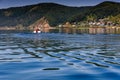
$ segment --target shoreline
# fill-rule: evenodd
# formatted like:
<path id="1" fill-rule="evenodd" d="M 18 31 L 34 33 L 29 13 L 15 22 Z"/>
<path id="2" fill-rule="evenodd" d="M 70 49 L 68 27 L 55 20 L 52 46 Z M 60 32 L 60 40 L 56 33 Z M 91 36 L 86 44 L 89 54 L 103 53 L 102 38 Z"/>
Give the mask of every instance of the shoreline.
<path id="1" fill-rule="evenodd" d="M 57 28 L 57 27 L 53 29 L 49 29 L 49 31 L 47 32 L 42 32 L 45 33 L 66 33 L 75 34 L 73 33 L 80 34 L 84 33 L 93 34 L 120 34 L 120 27 L 78 27 L 80 28 L 72 27 L 67 28 L 69 27 L 63 27 Z M 7 31 L 12 32 L 34 32 L 31 30 L 14 30 L 16 29 L 12 30 L 14 29 L 8 29 L 10 30 L 6 29 L 2 30 L 0 28 L 0 32 L 7 32 L 5 31 L 9 32 Z"/>

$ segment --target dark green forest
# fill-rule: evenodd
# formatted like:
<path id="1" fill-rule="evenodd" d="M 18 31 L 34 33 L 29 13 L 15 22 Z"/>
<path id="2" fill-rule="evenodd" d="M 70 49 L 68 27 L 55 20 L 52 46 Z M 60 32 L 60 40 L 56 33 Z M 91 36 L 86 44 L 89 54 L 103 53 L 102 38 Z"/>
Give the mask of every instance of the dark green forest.
<path id="1" fill-rule="evenodd" d="M 52 26 L 56 26 L 57 25 L 62 24 L 68 21 L 71 22 L 76 22 L 88 20 L 86 19 L 90 16 L 96 20 L 102 18 L 108 18 L 108 16 L 110 20 L 118 20 L 119 22 L 120 16 L 120 3 L 114 2 L 106 1 L 104 2 L 103 2 L 94 6 L 78 7 L 71 7 L 58 4 L 54 3 L 42 3 L 34 5 L 30 5 L 21 7 L 14 7 L 6 9 L 0 9 L 0 26 L 14 26 L 21 25 L 26 27 L 34 23 L 41 18 L 44 17 L 48 20 L 50 25 Z"/>

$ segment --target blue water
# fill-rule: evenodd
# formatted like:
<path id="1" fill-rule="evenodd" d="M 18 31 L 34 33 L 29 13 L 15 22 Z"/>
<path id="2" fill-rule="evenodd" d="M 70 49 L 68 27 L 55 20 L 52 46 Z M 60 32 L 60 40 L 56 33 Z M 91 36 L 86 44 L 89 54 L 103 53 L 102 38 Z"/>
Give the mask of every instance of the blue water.
<path id="1" fill-rule="evenodd" d="M 1 33 L 0 36 L 0 80 L 119 80 L 120 76 L 120 35 L 111 34 L 105 35 L 99 34 L 95 35 L 87 34 L 63 34 L 55 33 L 57 34 L 51 33 L 43 33 L 39 34 L 25 33 Z"/>

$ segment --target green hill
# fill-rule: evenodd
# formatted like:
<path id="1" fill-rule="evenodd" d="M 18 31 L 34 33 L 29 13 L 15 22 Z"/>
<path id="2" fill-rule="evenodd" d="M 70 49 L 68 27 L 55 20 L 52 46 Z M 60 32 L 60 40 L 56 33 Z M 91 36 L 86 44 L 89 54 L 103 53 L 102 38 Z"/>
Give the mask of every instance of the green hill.
<path id="1" fill-rule="evenodd" d="M 115 16 L 120 14 L 120 3 L 107 1 L 102 3 L 101 3 L 95 6 L 79 7 L 71 7 L 58 4 L 52 3 L 43 3 L 34 5 L 30 5 L 21 7 L 16 7 L 5 9 L 1 9 L 0 12 L 0 26 L 11 26 L 22 25 L 26 27 L 34 23 L 41 18 L 44 17 L 48 20 L 51 26 L 55 26 L 59 24 L 65 23 L 67 21 L 74 22 L 81 21 L 86 19 L 86 16 L 92 15 L 96 15 L 98 19 L 99 18 L 102 18 L 110 16 Z"/>
<path id="2" fill-rule="evenodd" d="M 73 16 L 78 14 L 83 13 L 89 8 L 85 7 L 79 7 L 81 8 L 75 7 L 70 7 L 66 6 L 53 3 L 42 3 L 40 4 L 27 6 L 19 7 L 5 9 L 1 9 L 0 12 L 0 26 L 14 26 L 20 24 L 25 25 L 23 26 L 28 26 L 33 23 L 39 19 L 44 16 L 45 17 L 47 18 L 50 24 L 50 25 L 54 26 L 58 24 L 66 22 L 69 18 Z"/>
<path id="3" fill-rule="evenodd" d="M 120 14 L 120 3 L 114 2 L 106 1 L 104 2 L 99 4 L 95 6 L 90 10 L 90 14 L 93 14 L 97 16 L 97 18 L 104 18 L 110 16 L 115 16 L 119 14 Z"/>

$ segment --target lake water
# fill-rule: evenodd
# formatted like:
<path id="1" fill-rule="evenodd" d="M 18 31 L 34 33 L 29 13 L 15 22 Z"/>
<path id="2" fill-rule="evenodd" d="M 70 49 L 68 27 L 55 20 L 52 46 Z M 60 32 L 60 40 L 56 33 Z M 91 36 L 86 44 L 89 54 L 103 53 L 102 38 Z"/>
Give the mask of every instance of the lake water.
<path id="1" fill-rule="evenodd" d="M 51 33 L 43 33 L 39 34 L 25 33 L 1 33 L 0 36 L 0 80 L 119 80 L 120 76 L 120 35 L 110 34 L 105 35 L 99 34 L 95 35 L 87 34 L 63 34 L 55 33 L 57 34 Z"/>

